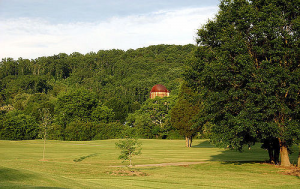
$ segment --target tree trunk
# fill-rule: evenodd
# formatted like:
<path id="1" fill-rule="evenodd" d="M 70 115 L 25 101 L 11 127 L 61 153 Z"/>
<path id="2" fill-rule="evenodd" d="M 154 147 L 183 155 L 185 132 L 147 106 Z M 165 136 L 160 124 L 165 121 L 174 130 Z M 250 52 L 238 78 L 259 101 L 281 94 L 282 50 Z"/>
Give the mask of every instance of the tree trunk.
<path id="1" fill-rule="evenodd" d="M 44 142 L 43 155 L 43 160 L 45 160 L 45 156 L 46 142 L 46 130 L 45 128 L 44 138 Z"/>
<path id="2" fill-rule="evenodd" d="M 274 161 L 276 162 L 274 162 L 277 166 L 279 164 L 279 160 L 280 152 L 279 142 L 277 142 L 277 146 L 274 147 Z"/>
<path id="3" fill-rule="evenodd" d="M 186 136 L 186 147 L 188 147 L 188 148 L 192 146 L 192 137 L 190 137 Z"/>
<path id="4" fill-rule="evenodd" d="M 281 166 L 288 166 L 292 165 L 290 163 L 288 149 L 286 143 L 280 139 L 279 140 L 280 148 L 280 152 Z"/>
<path id="5" fill-rule="evenodd" d="M 131 153 L 129 153 L 129 167 L 132 167 L 131 157 Z"/>
<path id="6" fill-rule="evenodd" d="M 298 160 L 298 167 L 300 167 L 300 147 L 299 145 L 299 149 Z"/>
<path id="7" fill-rule="evenodd" d="M 189 147 L 189 140 L 187 136 L 185 138 L 186 147 Z"/>
<path id="8" fill-rule="evenodd" d="M 273 144 L 274 150 L 274 160 L 276 165 L 280 164 L 279 163 L 280 149 L 279 139 L 278 141 L 277 137 L 274 142 L 274 146 Z"/>
<path id="9" fill-rule="evenodd" d="M 269 162 L 273 164 L 279 164 L 279 159 L 280 151 L 279 140 L 276 138 L 272 138 L 274 139 L 269 139 L 264 141 L 263 147 L 267 149 L 269 154 Z"/>
<path id="10" fill-rule="evenodd" d="M 267 149 L 268 151 L 269 157 L 269 161 L 272 165 L 274 163 L 275 165 L 275 160 L 273 152 L 274 152 L 273 149 L 273 147 L 272 149 L 269 145 Z"/>

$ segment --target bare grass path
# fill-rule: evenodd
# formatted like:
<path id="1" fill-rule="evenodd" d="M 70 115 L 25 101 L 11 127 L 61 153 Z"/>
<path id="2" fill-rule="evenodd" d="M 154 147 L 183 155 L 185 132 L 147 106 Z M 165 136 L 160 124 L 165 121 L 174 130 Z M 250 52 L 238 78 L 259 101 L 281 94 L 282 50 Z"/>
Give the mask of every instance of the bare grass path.
<path id="1" fill-rule="evenodd" d="M 133 167 L 157 167 L 172 166 L 186 166 L 190 165 L 199 164 L 207 163 L 208 162 L 203 162 L 204 161 L 200 162 L 179 162 L 169 163 L 153 164 L 148 164 L 136 165 L 131 166 Z M 121 165 L 123 166 L 109 166 L 112 167 L 126 167 L 126 165 Z"/>

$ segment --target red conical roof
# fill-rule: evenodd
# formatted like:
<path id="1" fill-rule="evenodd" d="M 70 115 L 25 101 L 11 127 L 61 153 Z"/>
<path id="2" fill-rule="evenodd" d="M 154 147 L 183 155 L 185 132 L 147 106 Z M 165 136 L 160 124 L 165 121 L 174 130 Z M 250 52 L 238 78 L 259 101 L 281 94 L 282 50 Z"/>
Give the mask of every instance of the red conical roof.
<path id="1" fill-rule="evenodd" d="M 160 84 L 156 84 L 158 85 L 153 86 L 151 90 L 151 94 L 153 92 L 169 92 L 165 86 Z"/>

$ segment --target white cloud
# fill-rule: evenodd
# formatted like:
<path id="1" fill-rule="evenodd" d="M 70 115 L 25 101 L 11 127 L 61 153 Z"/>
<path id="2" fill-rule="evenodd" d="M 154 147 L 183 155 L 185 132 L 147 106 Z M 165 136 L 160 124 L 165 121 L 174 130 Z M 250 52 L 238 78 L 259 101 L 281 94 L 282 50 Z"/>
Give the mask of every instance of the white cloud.
<path id="1" fill-rule="evenodd" d="M 0 45 L 0 58 L 9 57 L 16 59 L 20 57 L 32 59 L 42 56 L 50 56 L 54 54 L 63 53 L 69 54 L 76 51 L 82 53 L 86 53 L 92 51 L 96 52 L 101 49 L 109 49 L 116 48 L 126 50 L 130 48 L 138 48 L 158 44 L 182 44 L 194 43 L 194 39 L 198 28 L 210 18 L 212 18 L 217 11 L 217 7 L 208 7 L 206 8 L 195 8 L 176 10 L 166 10 L 143 15 L 134 15 L 123 17 L 114 17 L 102 22 L 86 23 L 52 24 L 44 20 L 36 19 L 22 18 L 18 19 L 0 20 Z"/>

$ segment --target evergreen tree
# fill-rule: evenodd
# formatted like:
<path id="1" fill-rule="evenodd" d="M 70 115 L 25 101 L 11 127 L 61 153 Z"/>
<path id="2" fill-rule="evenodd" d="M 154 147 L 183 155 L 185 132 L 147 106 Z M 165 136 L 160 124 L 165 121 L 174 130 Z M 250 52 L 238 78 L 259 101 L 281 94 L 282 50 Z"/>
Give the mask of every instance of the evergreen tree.
<path id="1" fill-rule="evenodd" d="M 172 109 L 171 112 L 171 122 L 172 126 L 178 130 L 181 135 L 185 136 L 186 140 L 186 147 L 191 147 L 192 145 L 192 138 L 196 135 L 200 128 L 198 124 L 196 123 L 195 122 L 195 117 L 199 112 L 200 107 L 200 103 L 197 99 L 197 94 L 194 93 L 191 88 L 188 87 L 185 82 L 181 85 L 178 98 L 175 105 Z"/>

